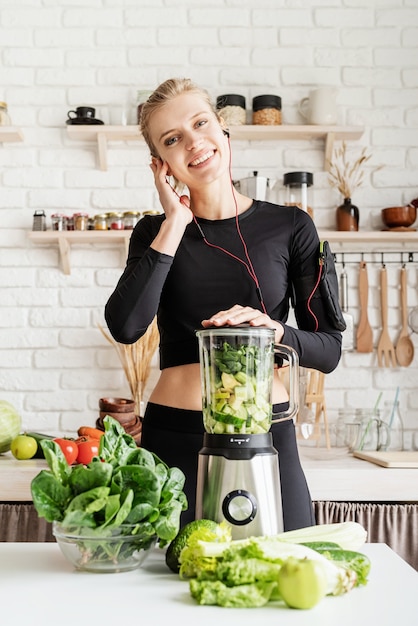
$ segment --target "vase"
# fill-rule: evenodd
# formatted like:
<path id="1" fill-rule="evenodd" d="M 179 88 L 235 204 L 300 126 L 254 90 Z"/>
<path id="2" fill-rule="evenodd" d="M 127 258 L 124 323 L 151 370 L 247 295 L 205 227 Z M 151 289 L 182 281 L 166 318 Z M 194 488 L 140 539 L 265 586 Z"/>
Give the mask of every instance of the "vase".
<path id="1" fill-rule="evenodd" d="M 344 198 L 343 204 L 338 207 L 336 212 L 337 230 L 340 231 L 358 231 L 359 227 L 359 210 L 357 206 L 353 205 L 350 198 Z"/>

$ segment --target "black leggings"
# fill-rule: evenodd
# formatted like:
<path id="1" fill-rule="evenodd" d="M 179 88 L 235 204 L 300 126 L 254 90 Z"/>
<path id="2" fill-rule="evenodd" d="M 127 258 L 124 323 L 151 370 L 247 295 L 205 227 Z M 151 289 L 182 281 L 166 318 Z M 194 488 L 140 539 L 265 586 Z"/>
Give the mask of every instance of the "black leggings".
<path id="1" fill-rule="evenodd" d="M 167 465 L 180 468 L 186 476 L 184 489 L 189 503 L 188 509 L 182 514 L 181 522 L 182 526 L 194 519 L 195 509 L 198 454 L 202 446 L 204 429 L 202 412 L 198 411 L 185 410 L 148 403 L 143 420 L 142 428 L 141 445 L 161 458 Z M 300 463 L 296 440 L 294 424 L 292 420 L 272 424 L 271 430 L 274 446 L 278 452 L 284 524 L 284 530 L 291 530 L 315 524 L 312 502 L 305 476 Z M 274 413 L 284 409 L 282 405 L 274 405 Z"/>

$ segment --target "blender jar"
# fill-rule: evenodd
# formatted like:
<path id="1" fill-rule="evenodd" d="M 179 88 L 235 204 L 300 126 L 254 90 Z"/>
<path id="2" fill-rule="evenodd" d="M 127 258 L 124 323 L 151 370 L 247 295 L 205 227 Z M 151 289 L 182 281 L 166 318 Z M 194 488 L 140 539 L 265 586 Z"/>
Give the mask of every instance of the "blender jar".
<path id="1" fill-rule="evenodd" d="M 262 327 L 239 327 L 214 328 L 198 331 L 201 375 L 203 420 L 206 432 L 214 434 L 261 434 L 269 432 L 273 417 L 278 420 L 291 418 L 298 410 L 297 396 L 298 384 L 298 354 L 291 348 L 281 345 L 274 345 L 274 330 Z M 289 410 L 279 414 L 272 414 L 272 392 L 274 365 L 276 356 L 289 362 Z"/>

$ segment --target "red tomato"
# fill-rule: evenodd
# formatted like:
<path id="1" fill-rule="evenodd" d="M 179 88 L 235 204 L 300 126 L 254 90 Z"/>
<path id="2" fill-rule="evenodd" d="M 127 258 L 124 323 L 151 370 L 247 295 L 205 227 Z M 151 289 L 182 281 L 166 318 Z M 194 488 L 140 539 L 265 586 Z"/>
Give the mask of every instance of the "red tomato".
<path id="1" fill-rule="evenodd" d="M 54 440 L 60 447 L 66 459 L 68 464 L 71 465 L 76 461 L 78 454 L 78 448 L 77 443 L 73 440 L 62 438 L 55 438 Z"/>
<path id="2" fill-rule="evenodd" d="M 76 459 L 78 463 L 86 465 L 90 463 L 94 457 L 99 456 L 99 447 L 100 443 L 99 440 L 88 437 L 81 437 L 77 439 L 78 454 Z"/>

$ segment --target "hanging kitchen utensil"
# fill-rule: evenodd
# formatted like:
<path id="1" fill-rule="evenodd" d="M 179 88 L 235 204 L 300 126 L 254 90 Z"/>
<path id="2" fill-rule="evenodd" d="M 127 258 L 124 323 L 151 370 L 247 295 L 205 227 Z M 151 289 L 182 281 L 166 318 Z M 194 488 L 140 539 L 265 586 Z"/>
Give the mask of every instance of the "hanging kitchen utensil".
<path id="1" fill-rule="evenodd" d="M 402 325 L 400 333 L 395 347 L 398 364 L 403 367 L 406 367 L 410 365 L 414 356 L 414 345 L 409 335 L 408 322 L 407 291 L 407 274 L 406 267 L 404 266 L 400 269 L 401 285 L 401 305 Z"/>
<path id="2" fill-rule="evenodd" d="M 342 266 L 342 271 L 340 277 L 341 308 L 346 325 L 346 329 L 342 334 L 342 350 L 350 351 L 354 349 L 354 331 L 353 316 L 348 313 L 348 278 L 343 259 Z"/>
<path id="3" fill-rule="evenodd" d="M 395 349 L 389 335 L 388 328 L 388 308 L 387 285 L 387 271 L 385 265 L 382 265 L 380 272 L 380 286 L 382 326 L 382 329 L 377 348 L 378 363 L 379 367 L 396 367 L 397 363 L 395 353 Z"/>
<path id="4" fill-rule="evenodd" d="M 357 330 L 356 342 L 357 344 L 357 352 L 364 353 L 369 353 L 373 352 L 373 334 L 371 326 L 368 319 L 368 278 L 366 262 L 362 261 L 360 262 L 359 279 L 359 289 L 360 311 L 360 318 Z"/>
<path id="5" fill-rule="evenodd" d="M 408 320 L 409 326 L 413 332 L 418 334 L 418 307 L 414 307 L 410 312 Z"/>

